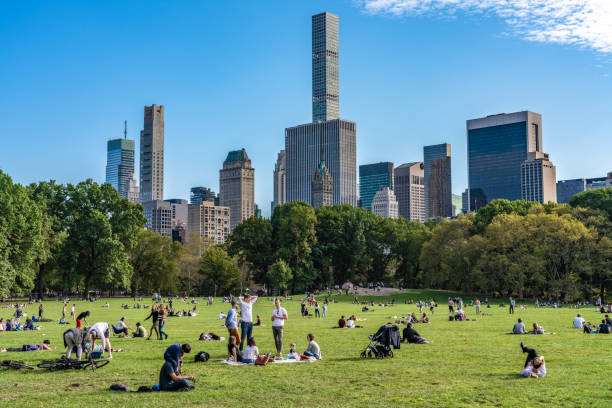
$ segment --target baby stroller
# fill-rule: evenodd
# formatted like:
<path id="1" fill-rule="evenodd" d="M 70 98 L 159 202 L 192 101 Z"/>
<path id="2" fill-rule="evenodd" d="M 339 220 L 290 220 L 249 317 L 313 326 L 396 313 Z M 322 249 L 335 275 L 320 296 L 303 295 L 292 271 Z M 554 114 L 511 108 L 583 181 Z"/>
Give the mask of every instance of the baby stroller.
<path id="1" fill-rule="evenodd" d="M 374 334 L 369 335 L 370 342 L 362 352 L 361 354 L 361 358 L 378 358 L 393 357 L 393 352 L 390 346 L 394 346 L 395 348 L 399 348 L 400 344 L 399 329 L 396 325 L 386 324 L 379 328 L 379 330 Z"/>

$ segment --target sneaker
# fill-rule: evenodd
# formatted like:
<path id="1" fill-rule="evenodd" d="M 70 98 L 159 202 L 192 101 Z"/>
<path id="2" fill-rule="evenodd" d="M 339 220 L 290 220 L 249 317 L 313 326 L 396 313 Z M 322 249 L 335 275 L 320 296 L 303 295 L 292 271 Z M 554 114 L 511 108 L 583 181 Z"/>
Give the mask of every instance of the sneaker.
<path id="1" fill-rule="evenodd" d="M 112 355 L 110 355 L 106 358 L 108 359 L 112 359 Z"/>

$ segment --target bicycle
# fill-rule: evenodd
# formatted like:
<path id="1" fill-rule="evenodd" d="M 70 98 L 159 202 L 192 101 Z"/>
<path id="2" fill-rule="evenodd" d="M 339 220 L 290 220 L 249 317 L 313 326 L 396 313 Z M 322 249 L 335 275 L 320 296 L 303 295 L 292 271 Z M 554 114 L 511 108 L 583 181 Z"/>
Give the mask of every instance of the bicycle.
<path id="1" fill-rule="evenodd" d="M 0 367 L 3 367 L 9 369 L 25 369 L 32 370 L 35 368 L 31 366 L 30 366 L 22 361 L 12 360 L 7 360 L 0 362 Z"/>
<path id="2" fill-rule="evenodd" d="M 87 360 L 80 361 L 75 359 L 63 357 L 53 360 L 44 360 L 36 366 L 40 368 L 47 369 L 50 371 L 56 371 L 74 369 L 78 370 L 81 369 L 91 368 L 92 371 L 105 366 L 111 361 L 107 359 L 96 359 L 90 358 Z"/>

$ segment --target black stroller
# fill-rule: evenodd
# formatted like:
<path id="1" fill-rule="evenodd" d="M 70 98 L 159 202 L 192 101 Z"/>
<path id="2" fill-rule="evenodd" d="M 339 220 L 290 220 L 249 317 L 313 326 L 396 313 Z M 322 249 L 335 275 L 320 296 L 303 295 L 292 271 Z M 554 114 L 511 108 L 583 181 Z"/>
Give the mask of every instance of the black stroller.
<path id="1" fill-rule="evenodd" d="M 361 354 L 361 358 L 378 358 L 393 357 L 393 351 L 391 350 L 391 346 L 397 349 L 400 348 L 400 342 L 399 329 L 397 325 L 393 325 L 388 323 L 380 327 L 378 331 L 374 334 L 369 335 L 370 342 L 362 352 Z"/>

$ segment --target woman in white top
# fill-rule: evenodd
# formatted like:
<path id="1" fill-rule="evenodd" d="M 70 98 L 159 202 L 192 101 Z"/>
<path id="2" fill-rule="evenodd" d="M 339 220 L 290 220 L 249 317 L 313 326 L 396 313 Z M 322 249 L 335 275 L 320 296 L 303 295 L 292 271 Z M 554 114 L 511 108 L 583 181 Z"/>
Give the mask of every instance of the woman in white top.
<path id="1" fill-rule="evenodd" d="M 256 345 L 255 339 L 252 337 L 248 339 L 248 341 L 247 346 L 244 351 L 242 362 L 246 364 L 254 364 L 257 357 L 259 353 L 258 348 Z"/>

